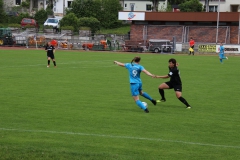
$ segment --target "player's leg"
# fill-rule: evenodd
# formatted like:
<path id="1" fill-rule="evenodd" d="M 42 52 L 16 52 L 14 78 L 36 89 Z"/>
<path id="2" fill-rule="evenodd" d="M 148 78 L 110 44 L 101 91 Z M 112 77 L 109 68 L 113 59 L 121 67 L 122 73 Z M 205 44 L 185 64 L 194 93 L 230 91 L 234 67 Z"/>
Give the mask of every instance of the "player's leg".
<path id="1" fill-rule="evenodd" d="M 139 84 L 139 89 L 140 95 L 149 100 L 155 105 L 156 105 L 156 100 L 152 99 L 150 95 L 148 93 L 144 92 L 143 92 L 142 88 L 142 84 Z"/>
<path id="2" fill-rule="evenodd" d="M 54 66 L 55 67 L 56 67 L 56 63 L 55 59 L 52 59 Z"/>
<path id="3" fill-rule="evenodd" d="M 139 97 L 139 87 L 138 89 L 139 85 L 140 84 L 134 83 L 136 84 L 133 83 L 131 84 L 130 84 L 132 96 L 135 102 L 138 106 L 138 107 L 142 109 L 147 113 L 149 113 L 149 111 L 140 100 Z"/>
<path id="4" fill-rule="evenodd" d="M 48 63 L 47 67 L 50 67 L 50 61 L 51 57 L 47 57 Z"/>
<path id="5" fill-rule="evenodd" d="M 188 103 L 182 96 L 181 86 L 177 86 L 179 87 L 174 87 L 175 93 L 176 93 L 176 97 L 184 104 L 185 104 L 187 109 L 190 109 L 191 107 Z"/>
<path id="6" fill-rule="evenodd" d="M 194 56 L 194 45 L 190 48 L 192 48 L 192 53 Z"/>
<path id="7" fill-rule="evenodd" d="M 223 53 L 222 58 L 223 59 L 228 59 L 228 57 L 226 57 Z"/>
<path id="8" fill-rule="evenodd" d="M 219 57 L 220 63 L 222 63 L 223 62 L 222 57 L 220 54 Z"/>
<path id="9" fill-rule="evenodd" d="M 56 63 L 55 59 L 54 54 L 51 56 L 52 62 L 53 60 L 54 67 L 56 67 Z"/>
<path id="10" fill-rule="evenodd" d="M 159 92 L 161 96 L 161 100 L 159 101 L 163 102 L 167 101 L 166 100 L 164 93 L 164 89 L 170 89 L 170 85 L 169 87 L 170 83 L 169 82 L 165 82 L 165 83 L 160 84 L 159 88 Z"/>

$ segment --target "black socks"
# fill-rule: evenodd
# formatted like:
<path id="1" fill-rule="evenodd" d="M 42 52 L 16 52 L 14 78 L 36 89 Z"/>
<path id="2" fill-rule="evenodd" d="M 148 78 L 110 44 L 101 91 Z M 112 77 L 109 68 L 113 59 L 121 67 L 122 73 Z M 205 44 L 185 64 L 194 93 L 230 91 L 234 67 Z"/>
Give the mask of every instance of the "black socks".
<path id="1" fill-rule="evenodd" d="M 188 107 L 190 106 L 186 100 L 182 97 L 177 98 Z"/>
<path id="2" fill-rule="evenodd" d="M 165 101 L 164 90 L 163 89 L 159 89 L 159 92 L 163 100 L 164 99 Z"/>

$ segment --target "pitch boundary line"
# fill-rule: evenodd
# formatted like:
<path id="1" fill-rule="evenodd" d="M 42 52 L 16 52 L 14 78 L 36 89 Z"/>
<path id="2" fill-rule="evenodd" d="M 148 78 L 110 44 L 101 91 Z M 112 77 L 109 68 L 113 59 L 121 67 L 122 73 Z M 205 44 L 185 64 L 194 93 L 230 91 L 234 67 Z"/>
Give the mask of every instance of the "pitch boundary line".
<path id="1" fill-rule="evenodd" d="M 56 131 L 38 130 L 33 130 L 19 129 L 1 128 L 0 129 L 0 130 L 7 131 L 16 131 L 21 132 L 38 133 L 46 133 L 57 134 L 74 135 L 86 136 L 101 137 L 111 138 L 122 139 L 142 140 L 153 141 L 165 142 L 178 143 L 187 144 L 203 146 L 219 147 L 224 148 L 229 148 L 240 149 L 240 146 L 221 145 L 207 143 L 191 142 L 175 140 L 168 140 L 156 138 L 150 138 L 140 137 L 122 136 L 107 135 L 101 134 L 93 134 L 87 133 L 69 132 L 60 132 Z"/>

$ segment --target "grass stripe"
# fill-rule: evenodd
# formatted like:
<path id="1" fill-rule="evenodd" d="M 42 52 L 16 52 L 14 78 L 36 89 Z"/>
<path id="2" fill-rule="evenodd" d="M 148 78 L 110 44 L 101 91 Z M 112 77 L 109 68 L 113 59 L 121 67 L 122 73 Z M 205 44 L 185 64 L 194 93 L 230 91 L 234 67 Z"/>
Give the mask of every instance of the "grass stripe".
<path id="1" fill-rule="evenodd" d="M 36 133 L 46 133 L 57 134 L 74 135 L 86 136 L 101 137 L 111 138 L 122 139 L 128 139 L 139 140 L 156 141 L 164 142 L 177 143 L 187 144 L 203 146 L 219 147 L 224 148 L 229 148 L 240 149 L 240 146 L 221 145 L 215 144 L 202 143 L 196 142 L 190 142 L 175 140 L 167 140 L 156 138 L 137 137 L 125 136 L 120 136 L 108 135 L 96 134 L 86 133 L 68 132 L 61 132 L 53 131 L 35 130 L 17 129 L 4 128 L 0 128 L 0 130 L 9 131 L 25 132 Z"/>

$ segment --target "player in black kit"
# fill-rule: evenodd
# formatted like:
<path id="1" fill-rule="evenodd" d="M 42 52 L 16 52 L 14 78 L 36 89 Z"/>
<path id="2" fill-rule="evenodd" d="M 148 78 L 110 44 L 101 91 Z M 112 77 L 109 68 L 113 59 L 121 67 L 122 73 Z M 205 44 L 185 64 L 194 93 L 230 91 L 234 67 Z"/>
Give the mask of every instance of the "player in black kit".
<path id="1" fill-rule="evenodd" d="M 169 58 L 169 71 L 168 75 L 162 76 L 155 76 L 155 78 L 169 78 L 170 76 L 170 81 L 163 83 L 159 86 L 159 92 L 162 98 L 160 101 L 163 102 L 167 101 L 166 100 L 164 94 L 164 89 L 171 89 L 173 88 L 175 90 L 176 96 L 181 102 L 185 104 L 187 109 L 190 109 L 191 107 L 188 103 L 182 96 L 182 84 L 180 76 L 180 72 L 177 67 L 178 63 L 177 63 L 176 59 L 171 58 L 170 60 Z"/>
<path id="2" fill-rule="evenodd" d="M 48 42 L 45 48 L 45 50 L 47 53 L 48 64 L 47 67 L 50 67 L 50 60 L 52 59 L 54 66 L 55 67 L 56 67 L 56 63 L 54 55 L 55 51 L 55 47 L 53 45 L 52 46 L 50 42 Z"/>

